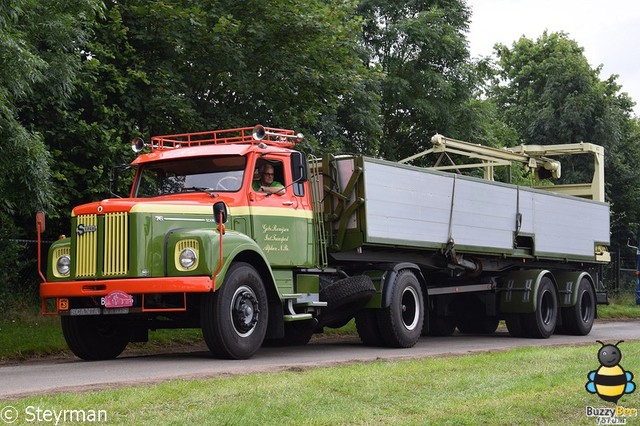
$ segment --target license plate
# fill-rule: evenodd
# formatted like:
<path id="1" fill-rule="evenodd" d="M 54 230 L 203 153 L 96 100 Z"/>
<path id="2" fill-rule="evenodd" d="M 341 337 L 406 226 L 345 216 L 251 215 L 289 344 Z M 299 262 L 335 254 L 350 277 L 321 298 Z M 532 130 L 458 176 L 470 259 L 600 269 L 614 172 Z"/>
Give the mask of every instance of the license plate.
<path id="1" fill-rule="evenodd" d="M 105 296 L 101 298 L 101 305 L 107 308 L 118 308 L 129 307 L 133 306 L 133 296 L 119 290 L 111 292 Z"/>
<path id="2" fill-rule="evenodd" d="M 103 309 L 103 311 L 102 311 L 104 315 L 109 315 L 124 314 L 128 314 L 129 312 L 129 308 L 112 308 L 108 309 Z"/>
<path id="3" fill-rule="evenodd" d="M 79 316 L 96 315 L 100 315 L 101 311 L 99 308 L 75 308 L 69 310 L 69 314 L 72 316 Z"/>

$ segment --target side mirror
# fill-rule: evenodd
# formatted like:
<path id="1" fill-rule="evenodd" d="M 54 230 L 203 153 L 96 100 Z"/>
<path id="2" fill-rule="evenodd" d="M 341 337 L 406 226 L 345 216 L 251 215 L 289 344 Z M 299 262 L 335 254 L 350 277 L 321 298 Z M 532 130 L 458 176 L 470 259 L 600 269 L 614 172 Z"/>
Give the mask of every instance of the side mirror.
<path id="1" fill-rule="evenodd" d="M 41 234 L 45 232 L 46 225 L 45 222 L 45 213 L 42 211 L 38 211 L 36 214 L 36 226 L 38 234 Z"/>
<path id="2" fill-rule="evenodd" d="M 293 183 L 294 182 L 298 183 L 307 181 L 308 177 L 307 174 L 307 170 L 306 155 L 301 152 L 295 151 L 291 153 L 291 166 Z"/>
<path id="3" fill-rule="evenodd" d="M 214 220 L 218 225 L 226 223 L 228 214 L 227 211 L 227 207 L 225 203 L 220 201 L 221 202 L 216 202 L 213 206 L 213 212 Z"/>

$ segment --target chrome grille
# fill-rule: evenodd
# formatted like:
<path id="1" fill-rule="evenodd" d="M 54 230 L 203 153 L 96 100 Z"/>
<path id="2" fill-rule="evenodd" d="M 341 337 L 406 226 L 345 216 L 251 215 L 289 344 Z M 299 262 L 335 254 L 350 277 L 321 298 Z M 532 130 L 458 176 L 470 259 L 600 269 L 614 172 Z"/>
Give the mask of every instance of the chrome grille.
<path id="1" fill-rule="evenodd" d="M 105 276 L 112 276 L 125 275 L 128 271 L 128 214 L 123 212 L 121 213 L 111 213 L 105 215 L 104 238 L 104 253 L 103 272 Z"/>
<path id="2" fill-rule="evenodd" d="M 128 274 L 128 212 L 105 214 L 101 221 L 97 215 L 81 215 L 77 217 L 76 234 L 76 278 L 87 278 L 96 277 L 99 271 L 102 276 L 120 276 Z M 98 243 L 102 244 L 101 259 L 99 259 Z"/>
<path id="3" fill-rule="evenodd" d="M 97 215 L 83 215 L 77 217 L 76 234 L 77 239 L 76 246 L 76 278 L 94 277 L 96 273 L 97 241 L 98 234 L 95 230 L 97 229 Z M 86 232 L 87 229 L 95 229 L 92 231 Z"/>

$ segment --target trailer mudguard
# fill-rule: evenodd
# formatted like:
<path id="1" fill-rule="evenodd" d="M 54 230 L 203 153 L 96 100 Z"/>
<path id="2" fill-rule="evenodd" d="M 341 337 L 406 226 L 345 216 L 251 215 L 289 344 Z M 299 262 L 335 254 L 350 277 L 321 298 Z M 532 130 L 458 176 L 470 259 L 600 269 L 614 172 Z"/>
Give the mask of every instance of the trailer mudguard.
<path id="1" fill-rule="evenodd" d="M 391 296 L 394 282 L 398 273 L 402 270 L 409 269 L 413 271 L 420 282 L 421 286 L 423 289 L 423 297 L 426 299 L 427 294 L 425 290 L 426 282 L 419 267 L 415 264 L 406 262 L 390 265 L 390 269 L 385 273 L 383 286 L 381 294 L 381 307 L 386 308 L 390 306 Z"/>
<path id="2" fill-rule="evenodd" d="M 558 300 L 560 308 L 575 306 L 577 302 L 579 285 L 582 279 L 586 278 L 592 287 L 595 296 L 596 292 L 593 280 L 589 273 L 582 271 L 554 271 L 554 276 L 558 290 Z"/>
<path id="3" fill-rule="evenodd" d="M 500 312 L 505 313 L 532 313 L 536 311 L 537 305 L 537 291 L 541 281 L 544 276 L 550 276 L 555 283 L 553 276 L 548 270 L 535 269 L 535 270 L 514 271 L 507 274 L 503 277 L 500 289 Z"/>

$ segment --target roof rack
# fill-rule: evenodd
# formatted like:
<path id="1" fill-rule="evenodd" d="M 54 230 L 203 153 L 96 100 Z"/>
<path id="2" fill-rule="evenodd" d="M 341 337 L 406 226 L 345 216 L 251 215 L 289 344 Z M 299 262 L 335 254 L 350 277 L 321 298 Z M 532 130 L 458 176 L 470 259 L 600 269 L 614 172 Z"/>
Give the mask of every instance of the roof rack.
<path id="1" fill-rule="evenodd" d="M 256 125 L 257 126 L 210 131 L 157 136 L 152 137 L 150 147 L 152 152 L 154 151 L 208 145 L 223 144 L 257 144 L 262 143 L 267 145 L 283 147 L 291 147 L 303 139 L 303 135 L 299 133 L 297 134 L 292 130 L 267 127 Z"/>

